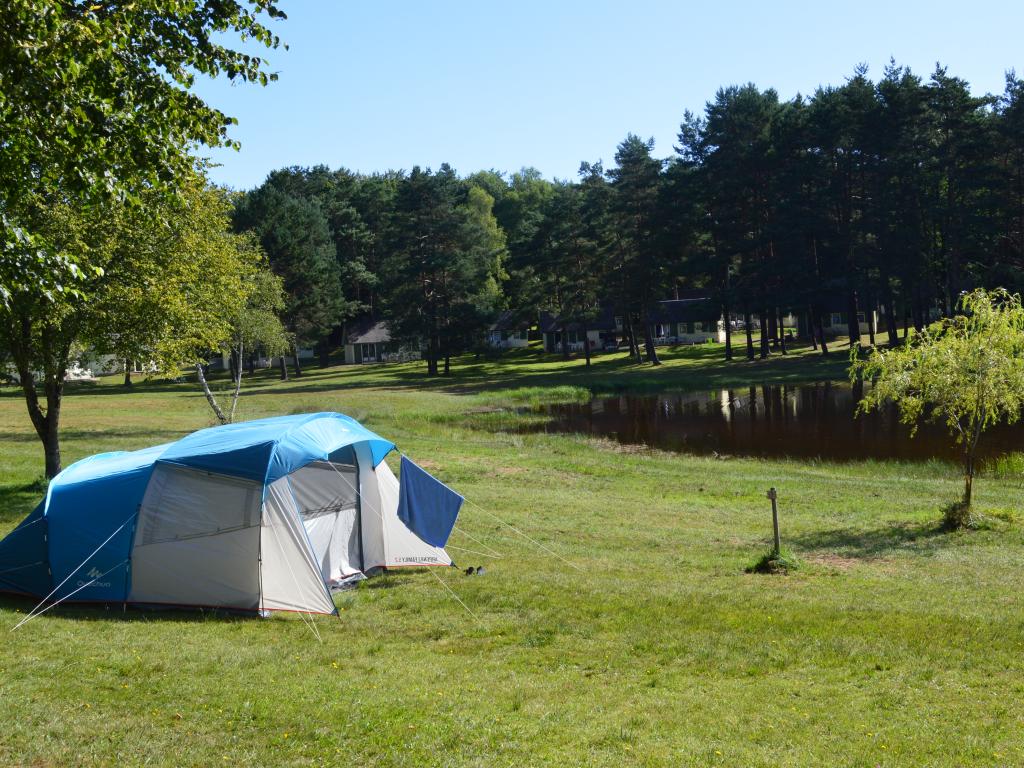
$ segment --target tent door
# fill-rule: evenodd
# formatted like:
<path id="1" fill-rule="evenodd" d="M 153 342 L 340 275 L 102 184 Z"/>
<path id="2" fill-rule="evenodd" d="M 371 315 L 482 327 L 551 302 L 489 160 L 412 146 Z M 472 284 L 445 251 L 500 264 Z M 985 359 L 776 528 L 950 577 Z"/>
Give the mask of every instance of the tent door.
<path id="1" fill-rule="evenodd" d="M 362 571 L 365 565 L 362 547 L 362 529 L 358 466 L 351 453 L 345 464 L 339 461 L 325 462 L 314 462 L 290 474 L 288 478 L 297 509 L 308 537 L 311 551 L 320 568 L 325 583 L 330 584 Z"/>

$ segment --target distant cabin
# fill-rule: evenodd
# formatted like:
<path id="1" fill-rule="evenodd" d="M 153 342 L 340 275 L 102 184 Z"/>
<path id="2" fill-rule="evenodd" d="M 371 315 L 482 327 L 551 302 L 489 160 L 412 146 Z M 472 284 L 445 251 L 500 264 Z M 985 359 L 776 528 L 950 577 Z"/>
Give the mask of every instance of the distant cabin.
<path id="1" fill-rule="evenodd" d="M 529 343 L 529 331 L 532 324 L 529 320 L 522 319 L 510 310 L 501 313 L 488 329 L 485 341 L 488 347 L 495 349 L 510 349 L 527 347 Z"/>
<path id="2" fill-rule="evenodd" d="M 616 320 L 613 311 L 609 306 L 601 309 L 597 316 L 584 322 L 560 317 L 547 312 L 541 312 L 539 324 L 545 352 L 556 353 L 562 351 L 562 335 L 566 333 L 569 352 L 579 352 L 584 350 L 584 343 L 589 343 L 591 351 L 603 349 L 613 350 L 617 348 L 618 338 Z"/>
<path id="3" fill-rule="evenodd" d="M 833 292 L 825 295 L 820 301 L 822 329 L 826 338 L 848 335 L 848 304 L 846 296 L 837 292 Z M 861 335 L 868 334 L 873 326 L 875 333 L 885 332 L 888 322 L 885 312 L 889 307 L 861 298 L 857 316 L 858 326 Z M 930 323 L 940 319 L 943 314 L 938 304 L 933 303 L 924 311 L 924 322 Z M 799 319 L 799 332 L 801 336 L 809 336 L 808 313 L 804 312 Z M 900 317 L 898 306 L 895 325 L 899 325 Z"/>
<path id="4" fill-rule="evenodd" d="M 725 330 L 719 305 L 707 296 L 696 294 L 677 299 L 659 301 L 647 317 L 655 345 L 701 344 L 711 341 L 724 342 Z M 562 352 L 562 333 L 566 334 L 570 353 L 583 351 L 585 338 L 592 351 L 604 350 L 613 351 L 625 340 L 625 317 L 616 314 L 611 307 L 603 307 L 595 317 L 584 322 L 565 319 L 542 311 L 540 323 L 545 352 Z M 633 329 L 637 335 L 639 343 L 643 344 L 644 328 L 638 327 Z"/>
<path id="5" fill-rule="evenodd" d="M 725 330 L 720 305 L 705 295 L 696 294 L 681 298 L 661 301 L 656 304 L 649 316 L 655 344 L 666 345 L 702 344 L 712 341 L 725 342 Z"/>
<path id="6" fill-rule="evenodd" d="M 209 367 L 210 371 L 230 370 L 230 352 L 222 351 L 211 356 L 209 360 Z M 260 353 L 253 361 L 253 367 L 259 369 L 275 367 L 280 364 L 280 356 L 268 357 Z M 313 348 L 299 347 L 298 351 L 299 361 L 312 361 L 316 356 Z M 285 359 L 289 361 L 293 359 L 292 355 L 288 354 Z"/>
<path id="7" fill-rule="evenodd" d="M 385 322 L 368 320 L 358 324 L 347 334 L 344 349 L 344 363 L 350 364 L 403 362 L 420 359 L 420 351 L 399 344 L 391 339 L 391 335 Z"/>

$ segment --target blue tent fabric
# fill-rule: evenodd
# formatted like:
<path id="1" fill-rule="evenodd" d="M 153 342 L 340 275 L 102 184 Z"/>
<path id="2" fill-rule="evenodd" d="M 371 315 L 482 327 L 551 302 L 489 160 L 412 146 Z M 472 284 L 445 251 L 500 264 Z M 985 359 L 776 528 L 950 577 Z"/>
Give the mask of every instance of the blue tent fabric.
<path id="1" fill-rule="evenodd" d="M 45 520 L 43 514 L 46 502 L 41 502 L 0 544 L 0 590 L 33 595 L 44 594 L 49 588 L 49 576 L 47 568 L 47 552 Z"/>
<path id="2" fill-rule="evenodd" d="M 61 599 L 73 593 L 76 600 L 105 602 L 123 600 L 126 593 L 134 520 L 151 476 L 154 463 L 169 446 L 163 445 L 137 451 L 98 454 L 71 465 L 51 482 L 47 495 L 45 515 L 47 520 L 49 565 L 54 577 L 51 589 L 61 585 L 53 599 Z"/>
<path id="3" fill-rule="evenodd" d="M 437 547 L 445 547 L 465 499 L 403 455 L 400 466 L 400 489 L 397 516 L 425 542 Z"/>
<path id="4" fill-rule="evenodd" d="M 217 473 L 270 483 L 315 460 L 326 460 L 331 452 L 356 443 L 367 442 L 372 450 L 374 468 L 394 447 L 393 443 L 382 438 L 349 417 L 339 413 L 318 413 L 276 417 L 213 427 L 195 432 L 171 445 L 160 460 Z"/>
<path id="5" fill-rule="evenodd" d="M 75 601 L 122 602 L 130 591 L 130 559 L 136 518 L 155 465 L 166 462 L 268 484 L 312 462 L 325 460 L 336 451 L 363 442 L 369 446 L 375 468 L 395 446 L 346 415 L 328 412 L 277 417 L 203 429 L 172 443 L 136 451 L 97 454 L 72 464 L 51 481 L 44 501 L 0 543 L 0 591 L 21 592 L 42 597 L 64 582 L 52 599 L 73 595 Z"/>

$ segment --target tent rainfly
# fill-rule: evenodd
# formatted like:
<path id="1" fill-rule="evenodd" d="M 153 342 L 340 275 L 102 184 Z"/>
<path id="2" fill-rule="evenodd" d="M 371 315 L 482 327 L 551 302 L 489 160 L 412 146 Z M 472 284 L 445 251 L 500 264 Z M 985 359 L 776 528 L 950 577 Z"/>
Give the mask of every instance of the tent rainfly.
<path id="1" fill-rule="evenodd" d="M 257 420 L 200 430 L 178 441 L 140 451 L 103 453 L 75 462 L 51 481 L 44 501 L 0 543 L 0 590 L 25 594 L 52 602 L 62 601 L 219 608 L 254 612 L 291 611 L 334 614 L 330 588 L 352 577 L 386 568 L 452 565 L 444 548 L 463 499 L 403 456 L 399 481 L 383 460 L 396 446 L 339 413 L 316 413 Z"/>

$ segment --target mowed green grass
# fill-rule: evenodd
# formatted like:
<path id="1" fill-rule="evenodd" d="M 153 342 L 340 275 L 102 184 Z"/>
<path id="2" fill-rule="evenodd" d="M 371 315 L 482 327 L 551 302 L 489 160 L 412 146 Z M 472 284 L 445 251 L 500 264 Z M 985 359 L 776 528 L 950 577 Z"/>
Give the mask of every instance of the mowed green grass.
<path id="1" fill-rule="evenodd" d="M 580 397 L 582 388 L 635 390 L 702 387 L 842 375 L 842 360 L 822 361 L 808 354 L 756 363 L 719 363 L 720 347 L 673 350 L 659 371 L 604 356 L 589 374 L 580 366 L 526 352 L 501 361 L 459 360 L 452 379 L 426 384 L 418 365 L 313 369 L 301 379 L 282 384 L 263 374 L 250 384 L 240 406 L 241 418 L 335 409 L 356 416 L 469 498 L 458 527 L 502 554 L 494 560 L 453 548 L 482 549 L 457 529 L 450 550 L 460 564 L 486 565 L 486 575 L 467 577 L 453 569 L 389 574 L 337 598 L 341 616 L 316 618 L 316 632 L 294 616 L 262 620 L 184 613 L 59 608 L 10 633 L 30 603 L 0 600 L 0 765 L 534 766 L 1018 765 L 1024 763 L 1023 523 L 997 519 L 992 529 L 951 535 L 936 529 L 940 506 L 960 492 L 956 469 L 942 464 L 850 463 L 699 458 L 632 449 L 582 437 L 513 433 L 515 403 Z M 139 384 L 129 393 L 111 383 L 75 389 L 65 405 L 65 463 L 97 451 L 150 446 L 211 424 L 209 409 L 193 385 Z M 42 454 L 16 391 L 6 387 L 0 396 L 0 533 L 6 533 L 36 502 Z M 772 534 L 766 488 L 779 488 L 784 543 L 804 562 L 791 576 L 750 576 L 743 571 L 766 547 Z M 984 478 L 975 485 L 981 511 L 1019 516 L 1024 490 L 1018 477 Z M 521 538 L 481 510 L 506 520 L 573 564 L 575 568 Z"/>

